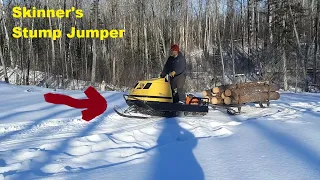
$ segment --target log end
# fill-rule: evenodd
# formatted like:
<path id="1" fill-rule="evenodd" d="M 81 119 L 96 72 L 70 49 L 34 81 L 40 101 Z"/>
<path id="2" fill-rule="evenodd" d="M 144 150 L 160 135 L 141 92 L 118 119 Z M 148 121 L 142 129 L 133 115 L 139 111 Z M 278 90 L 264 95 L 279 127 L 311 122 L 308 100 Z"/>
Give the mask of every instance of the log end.
<path id="1" fill-rule="evenodd" d="M 216 94 L 220 92 L 220 91 L 219 87 L 214 87 L 212 90 L 213 93 Z"/>
<path id="2" fill-rule="evenodd" d="M 205 97 L 207 96 L 207 92 L 206 91 L 202 91 L 202 96 Z"/>
<path id="3" fill-rule="evenodd" d="M 230 97 L 226 97 L 224 98 L 224 102 L 226 105 L 230 105 L 232 102 L 231 98 Z"/>
<path id="4" fill-rule="evenodd" d="M 230 89 L 226 89 L 224 93 L 226 97 L 227 96 L 228 97 L 232 95 L 232 93 Z"/>
<path id="5" fill-rule="evenodd" d="M 214 104 L 223 104 L 223 100 L 219 98 L 215 97 L 211 98 L 211 103 Z"/>

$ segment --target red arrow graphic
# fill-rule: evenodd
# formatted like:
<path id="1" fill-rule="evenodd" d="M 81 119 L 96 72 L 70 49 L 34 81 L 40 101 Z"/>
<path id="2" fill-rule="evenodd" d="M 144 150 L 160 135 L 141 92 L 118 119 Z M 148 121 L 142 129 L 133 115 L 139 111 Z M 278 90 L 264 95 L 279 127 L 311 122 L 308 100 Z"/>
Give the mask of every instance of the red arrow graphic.
<path id="1" fill-rule="evenodd" d="M 82 111 L 82 119 L 86 121 L 89 121 L 98 116 L 102 114 L 107 108 L 107 103 L 106 99 L 97 92 L 94 88 L 90 86 L 84 92 L 88 98 L 89 99 L 76 99 L 66 95 L 49 93 L 45 94 L 44 97 L 46 102 L 56 104 L 61 104 L 69 106 L 75 108 L 86 108 L 88 109 Z"/>

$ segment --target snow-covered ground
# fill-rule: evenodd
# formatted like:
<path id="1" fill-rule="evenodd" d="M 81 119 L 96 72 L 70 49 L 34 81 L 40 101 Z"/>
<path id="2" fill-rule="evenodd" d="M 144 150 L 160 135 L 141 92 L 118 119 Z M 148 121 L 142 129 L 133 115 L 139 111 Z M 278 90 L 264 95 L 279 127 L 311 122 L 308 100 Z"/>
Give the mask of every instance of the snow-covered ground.
<path id="1" fill-rule="evenodd" d="M 113 105 L 126 106 L 122 96 L 123 92 L 101 92 L 108 102 L 108 107 L 104 114 L 89 122 L 81 120 L 81 110 L 71 108 L 67 106 L 49 104 L 44 101 L 43 95 L 52 90 L 31 86 L 17 86 L 0 83 L 0 179 L 122 179 L 151 180 L 190 179 L 194 180 L 209 179 L 221 180 L 230 179 L 260 180 L 265 179 L 291 179 L 320 179 L 320 95 L 303 93 L 281 93 L 281 99 L 272 103 L 270 108 L 259 108 L 251 104 L 243 107 L 243 114 L 235 116 L 230 116 L 223 111 L 210 109 L 210 113 L 202 118 L 196 117 L 173 118 L 131 119 L 121 117 L 113 112 Z M 53 93 L 62 93 L 77 98 L 85 98 L 83 91 L 58 90 Z"/>

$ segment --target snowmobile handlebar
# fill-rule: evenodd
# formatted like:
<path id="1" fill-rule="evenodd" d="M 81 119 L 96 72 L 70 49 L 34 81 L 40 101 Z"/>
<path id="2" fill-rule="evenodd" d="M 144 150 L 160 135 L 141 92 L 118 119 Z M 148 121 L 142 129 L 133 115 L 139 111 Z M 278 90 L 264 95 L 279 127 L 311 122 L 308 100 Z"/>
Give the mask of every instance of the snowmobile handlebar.
<path id="1" fill-rule="evenodd" d="M 165 78 L 169 83 L 170 81 L 170 74 L 166 74 L 164 77 L 161 75 L 160 74 L 159 78 Z"/>
<path id="2" fill-rule="evenodd" d="M 170 74 L 165 74 L 167 75 L 163 78 L 167 79 L 165 80 L 170 83 L 171 80 L 170 76 L 171 78 Z"/>

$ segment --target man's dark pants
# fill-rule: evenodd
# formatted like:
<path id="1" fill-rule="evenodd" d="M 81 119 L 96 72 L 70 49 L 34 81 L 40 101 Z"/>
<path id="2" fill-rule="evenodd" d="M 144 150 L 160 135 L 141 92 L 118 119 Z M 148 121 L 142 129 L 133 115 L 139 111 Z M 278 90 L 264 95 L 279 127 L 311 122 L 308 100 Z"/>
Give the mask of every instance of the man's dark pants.
<path id="1" fill-rule="evenodd" d="M 172 78 L 171 79 L 171 87 L 173 91 L 174 98 L 174 102 L 182 101 L 185 102 L 186 98 L 184 87 L 186 78 L 186 76 L 185 74 L 181 74 L 181 75 L 176 76 Z M 176 91 L 177 93 L 174 92 Z"/>

